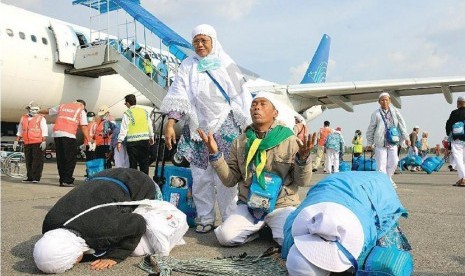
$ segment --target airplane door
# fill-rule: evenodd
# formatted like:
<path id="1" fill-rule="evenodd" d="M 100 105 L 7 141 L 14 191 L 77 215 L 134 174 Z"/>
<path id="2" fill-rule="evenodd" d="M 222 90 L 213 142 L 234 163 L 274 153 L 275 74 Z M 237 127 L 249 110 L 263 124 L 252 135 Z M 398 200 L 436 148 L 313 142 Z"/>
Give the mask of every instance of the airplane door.
<path id="1" fill-rule="evenodd" d="M 56 63 L 74 64 L 75 55 L 77 48 L 79 45 L 79 41 L 77 35 L 72 27 L 59 22 L 50 21 L 50 28 L 52 31 L 55 38 L 57 48 Z"/>

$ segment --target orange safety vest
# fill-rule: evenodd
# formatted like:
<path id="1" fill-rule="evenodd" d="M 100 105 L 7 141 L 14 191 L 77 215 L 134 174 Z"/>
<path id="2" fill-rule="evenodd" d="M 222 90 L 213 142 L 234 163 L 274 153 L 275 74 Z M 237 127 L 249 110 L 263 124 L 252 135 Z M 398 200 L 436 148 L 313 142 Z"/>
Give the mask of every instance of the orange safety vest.
<path id="1" fill-rule="evenodd" d="M 88 124 L 88 134 L 91 139 L 93 139 L 93 127 L 96 123 L 93 121 Z M 88 141 L 84 135 L 84 145 L 88 145 Z"/>
<path id="2" fill-rule="evenodd" d="M 76 135 L 78 126 L 79 125 L 81 113 L 83 109 L 83 105 L 80 103 L 67 103 L 59 106 L 58 110 L 58 114 L 53 130 L 56 131 L 63 131 L 71 134 Z"/>
<path id="3" fill-rule="evenodd" d="M 325 128 L 320 128 L 319 132 L 320 134 L 318 142 L 318 146 L 324 146 L 327 136 L 331 133 L 331 129 L 328 127 L 323 127 Z"/>
<path id="4" fill-rule="evenodd" d="M 43 117 L 42 115 L 39 115 L 30 120 L 28 119 L 30 118 L 27 114 L 22 117 L 22 136 L 24 144 L 34 144 L 41 143 L 43 139 L 42 132 L 40 125 L 41 121 Z"/>
<path id="5" fill-rule="evenodd" d="M 111 140 L 111 134 L 105 134 L 103 133 L 105 121 L 107 120 L 102 120 L 96 125 L 96 129 L 94 134 L 95 136 L 95 142 L 97 146 L 105 145 L 109 145 Z"/>

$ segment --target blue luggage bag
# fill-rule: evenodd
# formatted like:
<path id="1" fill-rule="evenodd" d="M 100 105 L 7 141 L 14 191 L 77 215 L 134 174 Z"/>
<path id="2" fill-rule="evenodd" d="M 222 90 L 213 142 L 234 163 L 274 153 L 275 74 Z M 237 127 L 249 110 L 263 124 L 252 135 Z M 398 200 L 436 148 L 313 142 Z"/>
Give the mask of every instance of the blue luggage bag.
<path id="1" fill-rule="evenodd" d="M 425 159 L 421 165 L 422 169 L 429 174 L 430 174 L 434 171 L 438 172 L 441 169 L 445 162 L 445 160 L 444 158 L 440 158 L 436 156 L 432 156 L 434 157 L 429 157 Z"/>
<path id="2" fill-rule="evenodd" d="M 165 143 L 160 143 L 159 141 L 157 152 L 156 157 L 155 170 L 153 179 L 159 186 L 162 192 L 163 200 L 171 203 L 184 213 L 186 214 L 187 222 L 190 227 L 196 226 L 195 220 L 197 216 L 196 210 L 192 195 L 192 186 L 193 180 L 191 170 L 188 168 L 175 166 L 171 165 L 165 166 Z M 156 116 L 158 113 L 161 120 L 158 141 L 162 140 L 161 134 L 163 131 L 163 127 L 166 114 L 159 112 L 155 112 Z M 158 165 L 161 160 L 161 166 Z"/>
<path id="3" fill-rule="evenodd" d="M 162 178 L 164 179 L 164 183 L 157 183 L 161 188 L 163 200 L 169 202 L 175 206 L 180 210 L 186 214 L 187 218 L 188 225 L 191 227 L 195 226 L 195 219 L 197 214 L 193 200 L 192 195 L 192 185 L 193 181 L 191 172 L 190 168 L 178 167 L 172 165 L 168 165 L 164 167 L 164 172 Z M 161 168 L 159 168 L 158 175 L 161 175 Z"/>
<path id="4" fill-rule="evenodd" d="M 93 175 L 105 169 L 104 164 L 105 166 L 105 159 L 101 158 L 97 158 L 97 159 L 90 160 L 85 162 L 86 167 L 87 179 L 91 178 Z"/>
<path id="5" fill-rule="evenodd" d="M 408 155 L 400 160 L 399 159 L 398 166 L 400 171 L 402 172 L 403 169 L 408 170 L 408 166 L 422 166 L 422 160 L 421 156 L 417 155 L 410 154 Z"/>
<path id="6" fill-rule="evenodd" d="M 364 150 L 364 155 L 362 158 L 361 156 L 354 160 L 354 165 L 352 166 L 357 168 L 355 169 L 358 171 L 377 171 L 377 168 L 376 161 L 373 157 L 374 153 L 374 151 L 371 151 L 371 155 L 370 158 L 366 158 L 366 150 Z"/>
<path id="7" fill-rule="evenodd" d="M 351 163 L 345 161 L 341 161 L 339 166 L 339 170 L 340 172 L 349 171 L 351 170 L 351 165 L 352 167 Z"/>

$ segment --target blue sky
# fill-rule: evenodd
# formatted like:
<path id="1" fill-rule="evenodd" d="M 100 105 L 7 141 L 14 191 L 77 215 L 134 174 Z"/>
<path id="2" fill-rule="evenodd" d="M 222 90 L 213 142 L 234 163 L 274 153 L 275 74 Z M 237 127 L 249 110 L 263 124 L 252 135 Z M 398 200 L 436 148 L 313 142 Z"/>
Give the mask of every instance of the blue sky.
<path id="1" fill-rule="evenodd" d="M 295 83 L 300 81 L 322 35 L 326 33 L 332 37 L 332 41 L 327 82 L 450 76 L 465 76 L 465 1 L 398 0 L 390 1 L 326 1 L 302 0 L 288 1 L 266 0 L 237 0 L 233 1 L 205 0 L 141 0 L 142 5 L 174 30 L 190 41 L 190 32 L 196 24 L 209 23 L 217 29 L 219 39 L 225 49 L 237 63 L 259 74 L 262 78 L 280 83 Z M 403 98 L 401 112 L 406 120 L 410 132 L 415 124 L 430 133 L 430 144 L 438 144 L 444 135 L 444 124 L 455 104 L 449 106 L 442 95 Z M 3 2 L 83 26 L 89 27 L 87 8 L 71 5 L 72 1 L 20 0 L 4 0 Z M 339 110 L 329 110 L 310 123 L 311 131 L 318 129 L 324 120 L 330 120 L 333 127 L 341 126 L 347 141 L 357 129 L 366 130 L 371 113 L 377 108 L 377 104 L 356 105 L 354 114 Z M 454 93 L 454 102 L 458 95 Z"/>

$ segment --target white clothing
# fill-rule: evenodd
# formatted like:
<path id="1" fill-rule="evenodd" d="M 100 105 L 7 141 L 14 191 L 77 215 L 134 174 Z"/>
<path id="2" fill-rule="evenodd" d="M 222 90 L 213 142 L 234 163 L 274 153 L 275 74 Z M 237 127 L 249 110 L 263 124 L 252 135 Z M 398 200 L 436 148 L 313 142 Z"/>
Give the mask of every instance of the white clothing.
<path id="1" fill-rule="evenodd" d="M 160 110 L 166 113 L 174 111 L 181 113 L 184 116 L 189 127 L 191 139 L 195 141 L 201 141 L 200 137 L 197 132 L 197 128 L 201 128 L 205 133 L 217 133 L 232 110 L 235 122 L 243 129 L 251 123 L 250 114 L 249 110 L 252 102 L 252 97 L 246 85 L 246 80 L 239 68 L 227 53 L 226 54 L 216 36 L 216 32 L 213 27 L 203 24 L 196 27 L 193 31 L 192 35 L 203 34 L 210 36 L 212 43 L 212 49 L 210 54 L 203 58 L 194 53 L 194 54 L 183 60 L 178 70 L 173 83 L 170 87 L 168 93 L 163 100 Z M 219 68 L 208 70 L 212 78 L 205 72 L 199 72 L 198 68 L 199 60 L 206 58 L 218 60 L 221 64 Z M 230 98 L 230 105 L 226 100 L 220 89 L 211 78 L 215 79 L 219 85 Z"/>
<path id="2" fill-rule="evenodd" d="M 392 182 L 392 176 L 394 173 L 396 169 L 399 159 L 397 152 L 398 149 L 397 146 L 391 146 L 387 147 L 376 147 L 375 150 L 375 157 L 377 168 L 378 171 L 386 174 L 390 177 Z"/>
<path id="3" fill-rule="evenodd" d="M 322 269 L 314 265 L 305 258 L 299 251 L 294 243 L 290 249 L 287 258 L 286 265 L 289 275 L 290 276 L 329 276 L 330 272 Z"/>
<path id="4" fill-rule="evenodd" d="M 381 109 L 377 109 L 372 113 L 369 125 L 366 134 L 367 144 L 368 146 L 385 147 L 386 145 L 385 136 L 386 138 L 386 129 L 385 124 L 381 115 L 382 112 Z M 399 143 L 402 145 L 404 142 L 409 140 L 409 136 L 407 132 L 406 124 L 403 118 L 400 113 L 396 108 L 390 107 L 390 115 L 392 116 L 393 126 L 397 127 L 399 131 L 400 135 L 400 139 Z"/>
<path id="5" fill-rule="evenodd" d="M 233 187 L 227 187 L 223 185 L 214 168 L 209 163 L 206 170 L 191 165 L 191 170 L 193 179 L 192 192 L 193 199 L 197 210 L 197 215 L 200 220 L 200 224 L 204 225 L 209 224 L 214 224 L 216 216 L 215 211 L 215 203 L 217 200 L 222 220 L 224 221 L 232 214 L 236 207 L 236 203 L 238 199 L 237 194 L 237 185 Z"/>
<path id="6" fill-rule="evenodd" d="M 120 151 L 116 150 L 114 150 L 114 154 L 115 168 L 129 168 L 129 160 L 127 152 L 126 147 L 123 143 Z"/>
<path id="7" fill-rule="evenodd" d="M 48 130 L 46 122 L 46 120 L 43 116 L 40 122 L 40 123 L 41 134 L 43 138 L 48 136 Z M 21 117 L 19 124 L 18 129 L 16 136 L 22 137 L 23 132 L 22 127 L 22 122 L 24 117 Z M 29 117 L 28 115 L 28 121 L 31 121 L 32 119 L 36 119 L 36 116 L 33 117 Z"/>
<path id="8" fill-rule="evenodd" d="M 333 149 L 328 148 L 326 149 L 326 153 L 325 166 L 326 172 L 331 173 L 332 171 L 332 166 L 334 166 L 334 173 L 339 172 L 339 151 L 337 151 Z"/>
<path id="9" fill-rule="evenodd" d="M 455 168 L 457 171 L 458 175 L 458 179 L 462 179 L 465 178 L 465 144 L 464 142 L 459 140 L 454 140 L 456 141 L 452 141 L 451 145 L 452 151 L 453 160 L 455 161 Z"/>
<path id="10" fill-rule="evenodd" d="M 54 131 L 52 135 L 52 137 L 67 137 L 76 139 L 76 135 L 74 134 L 63 131 Z M 80 114 L 78 124 L 79 125 L 81 126 L 86 125 L 87 127 L 88 123 L 87 118 L 87 114 L 85 110 L 83 109 Z M 56 106 L 49 109 L 49 115 L 54 116 L 52 115 L 57 115 L 58 113 L 59 106 Z"/>
<path id="11" fill-rule="evenodd" d="M 239 204 L 234 212 L 220 226 L 215 229 L 215 234 L 220 244 L 224 246 L 237 246 L 253 240 L 258 237 L 257 232 L 266 224 L 271 228 L 272 232 L 273 238 L 278 244 L 282 245 L 284 236 L 283 231 L 284 224 L 289 214 L 297 208 L 291 206 L 277 209 L 266 216 L 263 221 L 255 223 L 255 219 L 249 212 L 247 205 L 243 204 Z"/>

